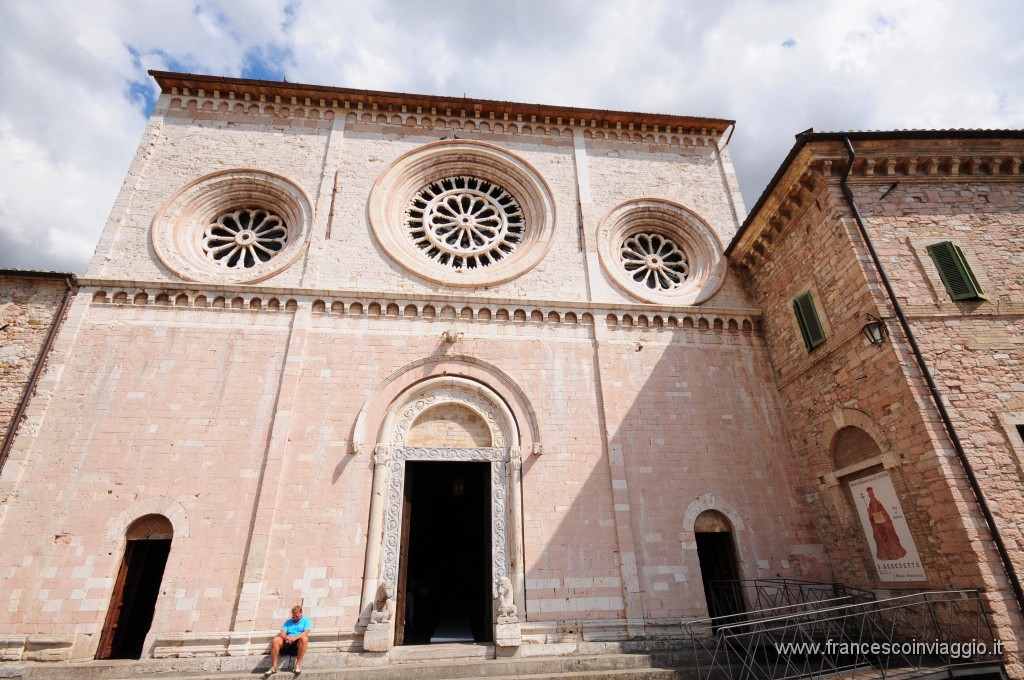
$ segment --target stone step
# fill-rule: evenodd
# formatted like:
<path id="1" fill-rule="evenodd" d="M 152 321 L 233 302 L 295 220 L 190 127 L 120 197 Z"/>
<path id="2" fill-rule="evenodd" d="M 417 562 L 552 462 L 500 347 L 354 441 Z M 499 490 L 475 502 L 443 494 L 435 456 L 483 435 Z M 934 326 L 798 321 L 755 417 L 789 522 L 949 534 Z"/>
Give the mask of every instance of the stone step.
<path id="1" fill-rule="evenodd" d="M 447 650 L 428 647 L 402 652 L 389 659 L 351 655 L 308 654 L 304 662 L 303 677 L 325 680 L 496 680 L 503 678 L 530 678 L 534 680 L 564 677 L 571 680 L 594 678 L 642 680 L 647 678 L 684 678 L 682 669 L 695 667 L 693 653 L 685 651 L 660 651 L 652 653 L 612 653 L 587 655 L 494 657 L 494 648 L 480 645 Z M 56 680 L 61 677 L 85 680 L 198 680 L 204 678 L 223 680 L 257 679 L 269 666 L 269 657 L 220 657 L 202 659 L 177 659 L 134 661 L 93 661 L 74 664 L 41 663 L 0 665 L 0 678 L 21 678 L 25 680 Z M 281 671 L 273 677 L 280 680 L 292 677 L 293 658 L 286 657 L 281 660 Z"/>
<path id="2" fill-rule="evenodd" d="M 457 676 L 463 680 L 696 680 L 698 676 L 694 669 L 646 668 L 616 670 L 590 670 L 556 673 L 540 673 L 505 675 Z M 194 674 L 171 676 L 163 676 L 165 680 L 252 680 L 265 677 L 259 674 L 220 674 Z M 339 669 L 315 669 L 302 671 L 301 679 L 306 680 L 349 680 L 350 675 Z M 275 680 L 291 680 L 294 676 L 292 672 L 283 670 L 271 677 Z M 407 668 L 403 677 L 407 680 L 419 680 L 419 676 L 414 673 L 415 669 Z"/>

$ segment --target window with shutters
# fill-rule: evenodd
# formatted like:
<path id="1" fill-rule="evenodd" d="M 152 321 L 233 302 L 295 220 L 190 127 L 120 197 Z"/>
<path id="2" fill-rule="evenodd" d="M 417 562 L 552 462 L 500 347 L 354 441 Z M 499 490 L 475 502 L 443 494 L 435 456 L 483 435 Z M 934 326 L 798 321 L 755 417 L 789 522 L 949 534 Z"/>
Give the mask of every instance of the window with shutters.
<path id="1" fill-rule="evenodd" d="M 961 248 L 955 243 L 948 241 L 927 245 L 927 250 L 934 262 L 944 285 L 953 301 L 970 300 L 984 300 L 986 297 Z"/>
<path id="2" fill-rule="evenodd" d="M 816 311 L 811 293 L 808 292 L 795 299 L 793 303 L 794 312 L 797 318 L 799 325 L 807 350 L 811 351 L 825 342 L 825 333 Z"/>

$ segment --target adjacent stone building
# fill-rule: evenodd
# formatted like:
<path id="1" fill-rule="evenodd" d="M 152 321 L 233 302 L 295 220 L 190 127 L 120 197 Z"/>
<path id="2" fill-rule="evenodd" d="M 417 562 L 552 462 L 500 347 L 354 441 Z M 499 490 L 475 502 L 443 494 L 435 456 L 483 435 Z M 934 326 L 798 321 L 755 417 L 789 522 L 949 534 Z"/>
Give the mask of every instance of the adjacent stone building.
<path id="1" fill-rule="evenodd" d="M 0 468 L 2 468 L 13 440 L 12 423 L 21 419 L 37 380 L 43 369 L 43 358 L 47 353 L 76 287 L 76 279 L 73 274 L 22 270 L 0 270 L 0 380 L 0 446 Z"/>
<path id="2" fill-rule="evenodd" d="M 982 588 L 1011 658 L 1015 658 L 1022 630 L 1019 574 L 1024 567 L 1024 456 L 1024 386 L 1022 370 L 1024 334 L 1024 194 L 1021 175 L 1024 135 L 1021 131 L 939 131 L 935 132 L 803 133 L 726 253 L 762 311 L 763 335 L 772 359 L 774 379 L 784 403 L 793 450 L 836 580 L 864 588 Z M 878 558 L 878 533 L 870 540 L 860 528 L 872 494 L 868 484 L 887 485 L 905 519 L 903 555 Z M 873 346 L 862 332 L 869 323 L 883 326 L 881 340 Z M 817 323 L 817 332 L 801 332 L 801 320 Z"/>
<path id="3" fill-rule="evenodd" d="M 682 622 L 724 613 L 705 597 L 711 579 L 796 578 L 882 590 L 944 587 L 985 588 L 1011 655 L 1020 613 L 971 492 L 856 233 L 840 185 L 848 160 L 840 137 L 805 135 L 747 219 L 726 144 L 731 121 L 364 91 L 156 72 L 162 93 L 78 295 L 72 303 L 0 480 L 0 532 L 14 549 L 0 553 L 0 634 L 7 659 L 263 654 L 269 636 L 297 601 L 314 621 L 313 651 L 387 651 L 396 645 L 470 639 L 513 650 L 551 643 L 678 636 Z M 1020 467 L 1016 379 L 1020 268 L 1020 135 L 851 136 L 864 148 L 849 180 L 869 228 L 898 273 L 897 293 L 963 432 L 1011 560 L 1019 565 Z M 988 301 L 944 301 L 926 250 L 940 241 L 969 260 Z M 861 334 L 869 313 L 889 328 L 880 347 Z M 959 367 L 964 355 L 978 363 L 967 377 Z"/>

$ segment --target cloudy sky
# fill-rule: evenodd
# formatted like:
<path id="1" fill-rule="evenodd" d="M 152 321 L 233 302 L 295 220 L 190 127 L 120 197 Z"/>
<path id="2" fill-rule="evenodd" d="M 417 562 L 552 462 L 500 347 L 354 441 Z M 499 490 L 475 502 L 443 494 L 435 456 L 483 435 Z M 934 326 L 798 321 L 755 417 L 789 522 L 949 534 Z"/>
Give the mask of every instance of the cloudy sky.
<path id="1" fill-rule="evenodd" d="M 83 272 L 139 141 L 157 92 L 148 68 L 360 88 L 735 119 L 739 122 L 730 146 L 748 208 L 753 204 L 802 129 L 1024 128 L 1024 2 L 1015 0 L 470 0 L 3 0 L 0 4 L 0 266 Z"/>

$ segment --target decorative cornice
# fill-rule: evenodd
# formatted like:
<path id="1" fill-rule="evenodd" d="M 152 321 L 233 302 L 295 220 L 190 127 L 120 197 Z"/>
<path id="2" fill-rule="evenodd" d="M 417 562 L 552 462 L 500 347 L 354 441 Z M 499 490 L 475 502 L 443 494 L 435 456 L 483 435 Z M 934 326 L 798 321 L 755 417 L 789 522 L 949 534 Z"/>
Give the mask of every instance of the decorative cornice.
<path id="1" fill-rule="evenodd" d="M 690 147 L 715 147 L 718 132 L 712 129 L 640 124 L 612 125 L 606 120 L 600 128 L 597 119 L 583 120 L 544 117 L 538 121 L 536 116 L 530 116 L 528 120 L 507 121 L 441 114 L 420 114 L 405 112 L 378 112 L 352 109 L 336 111 L 331 108 L 294 106 L 260 103 L 232 102 L 211 98 L 172 96 L 167 111 L 170 116 L 182 114 L 198 118 L 211 115 L 225 115 L 249 118 L 287 119 L 294 124 L 298 121 L 322 121 L 328 128 L 332 121 L 340 117 L 345 119 L 347 124 L 357 124 L 387 126 L 406 133 L 412 130 L 427 134 L 449 131 L 513 136 L 536 135 L 565 138 L 565 145 L 572 145 L 573 129 L 582 129 L 585 139 L 600 141 L 654 144 Z"/>
<path id="2" fill-rule="evenodd" d="M 962 147 L 971 145 L 960 139 L 871 139 L 858 144 L 856 161 L 850 171 L 849 180 L 851 184 L 900 181 L 946 183 L 954 181 L 1006 181 L 1019 182 L 1023 179 L 1024 145 L 1016 138 L 986 145 L 983 153 L 972 153 Z M 844 147 L 834 139 L 808 142 L 781 167 L 780 173 L 769 187 L 771 191 L 762 197 L 726 251 L 733 267 L 743 273 L 755 272 L 787 229 L 796 221 L 814 193 L 826 183 L 837 186 L 846 169 L 848 158 Z"/>
<path id="3" fill-rule="evenodd" d="M 526 134 L 565 135 L 571 140 L 573 130 L 585 130 L 585 135 L 598 139 L 690 146 L 713 146 L 735 121 L 715 118 L 653 114 L 387 92 L 151 71 L 164 94 L 170 96 L 169 111 L 186 110 L 198 114 L 240 114 L 249 116 L 330 121 L 341 115 L 352 122 L 391 125 L 405 129 L 481 131 L 520 135 Z"/>
<path id="4" fill-rule="evenodd" d="M 764 202 L 756 220 L 747 224 L 743 233 L 734 240 L 727 251 L 731 266 L 742 274 L 757 270 L 766 256 L 812 201 L 815 194 L 824 187 L 824 182 L 834 176 L 838 177 L 845 168 L 845 160 L 837 167 L 835 159 L 822 159 L 816 161 L 808 154 L 792 164 L 788 182 L 779 185 L 776 189 Z"/>

